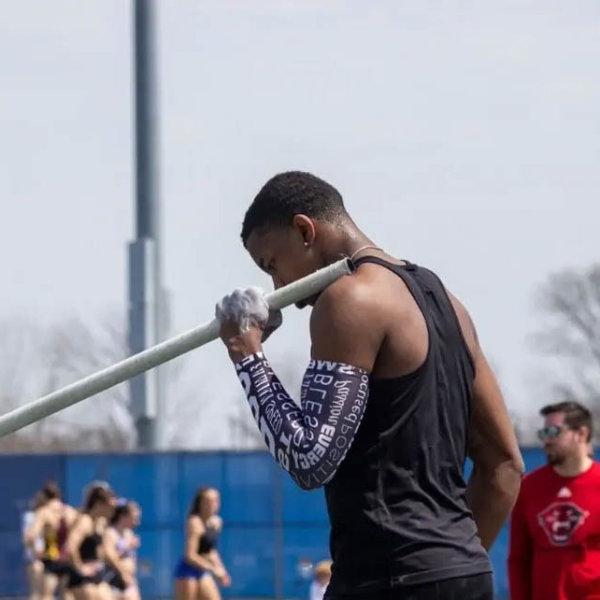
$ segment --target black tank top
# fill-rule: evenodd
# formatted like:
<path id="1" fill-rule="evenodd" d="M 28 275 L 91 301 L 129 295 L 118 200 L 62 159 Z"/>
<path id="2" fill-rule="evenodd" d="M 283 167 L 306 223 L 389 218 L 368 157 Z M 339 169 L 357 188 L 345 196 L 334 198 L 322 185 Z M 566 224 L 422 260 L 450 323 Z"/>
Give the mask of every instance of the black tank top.
<path id="1" fill-rule="evenodd" d="M 218 533 L 215 529 L 211 528 L 206 528 L 204 532 L 201 536 L 199 541 L 198 552 L 200 555 L 209 553 L 212 550 L 217 546 L 218 537 Z"/>
<path id="2" fill-rule="evenodd" d="M 380 379 L 371 376 L 369 399 L 364 417 L 352 446 L 332 481 L 324 486 L 331 525 L 330 549 L 334 564 L 330 592 L 349 594 L 442 580 L 454 577 L 491 572 L 491 564 L 478 536 L 477 529 L 465 497 L 466 486 L 462 473 L 467 450 L 474 366 L 453 308 L 441 282 L 431 271 L 409 263 L 400 267 L 368 255 L 354 262 L 356 266 L 367 262 L 381 265 L 396 273 L 407 285 L 426 321 L 428 332 L 428 351 L 424 363 L 413 373 L 398 378 Z"/>
<path id="3" fill-rule="evenodd" d="M 81 543 L 79 550 L 80 557 L 82 562 L 92 562 L 98 560 L 98 548 L 102 542 L 102 536 L 96 532 L 85 537 Z"/>

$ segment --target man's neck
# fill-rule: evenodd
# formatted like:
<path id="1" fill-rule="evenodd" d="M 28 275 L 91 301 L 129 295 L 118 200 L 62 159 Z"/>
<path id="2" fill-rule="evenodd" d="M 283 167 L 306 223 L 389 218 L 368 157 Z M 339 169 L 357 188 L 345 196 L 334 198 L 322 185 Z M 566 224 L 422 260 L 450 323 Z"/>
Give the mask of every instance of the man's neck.
<path id="1" fill-rule="evenodd" d="M 326 241 L 328 241 L 323 249 L 324 264 L 328 264 L 345 256 L 347 257 L 351 256 L 362 247 L 374 245 L 373 241 L 361 231 L 357 227 L 349 217 L 345 222 L 334 224 L 327 224 L 323 226 L 327 229 Z"/>
<path id="2" fill-rule="evenodd" d="M 594 460 L 586 454 L 578 455 L 580 454 L 568 458 L 560 464 L 552 466 L 554 470 L 559 476 L 566 477 L 574 477 L 588 470 L 591 466 Z"/>
<path id="3" fill-rule="evenodd" d="M 363 254 L 360 250 L 365 250 L 365 254 L 367 249 L 373 250 L 376 246 L 369 238 L 363 235 L 354 237 L 343 240 L 339 247 L 340 247 L 340 254 L 350 257 L 356 257 L 358 253 Z"/>

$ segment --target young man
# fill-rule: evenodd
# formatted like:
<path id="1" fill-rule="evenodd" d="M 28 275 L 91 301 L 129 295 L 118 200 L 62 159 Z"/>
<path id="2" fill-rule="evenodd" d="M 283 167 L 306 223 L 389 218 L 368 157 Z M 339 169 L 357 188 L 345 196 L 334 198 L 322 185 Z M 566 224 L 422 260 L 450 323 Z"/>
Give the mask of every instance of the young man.
<path id="1" fill-rule="evenodd" d="M 589 411 L 575 401 L 545 406 L 541 411 L 545 425 L 538 433 L 548 460 L 548 465 L 529 474 L 523 482 L 519 498 L 512 514 L 509 563 L 511 600 L 588 600 L 600 598 L 600 466 L 590 457 L 590 444 L 592 433 L 592 419 Z"/>
<path id="2" fill-rule="evenodd" d="M 523 463 L 498 385 L 483 355 L 467 311 L 431 271 L 389 256 L 362 233 L 350 218 L 336 189 L 313 175 L 300 172 L 278 174 L 263 187 L 246 213 L 241 240 L 258 266 L 272 276 L 275 287 L 283 286 L 347 255 L 354 261 L 356 272 L 335 282 L 319 295 L 302 303 L 313 305 L 310 328 L 312 360 L 303 379 L 300 408 L 290 399 L 262 353 L 263 328 L 270 328 L 264 299 L 253 289 L 236 291 L 217 306 L 222 335 L 268 449 L 301 487 L 309 489 L 324 485 L 331 526 L 332 577 L 327 599 L 434 598 L 469 600 L 492 598 L 491 566 L 486 551 L 496 536 L 517 496 Z M 475 467 L 468 487 L 461 475 L 469 441 Z"/>

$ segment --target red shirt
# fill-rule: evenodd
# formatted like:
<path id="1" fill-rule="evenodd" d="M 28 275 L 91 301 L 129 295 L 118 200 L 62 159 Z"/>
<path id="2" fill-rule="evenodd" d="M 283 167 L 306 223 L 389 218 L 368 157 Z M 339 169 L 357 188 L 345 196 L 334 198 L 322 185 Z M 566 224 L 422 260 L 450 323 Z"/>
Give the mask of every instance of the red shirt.
<path id="1" fill-rule="evenodd" d="M 588 470 L 576 477 L 561 477 L 548 465 L 529 474 L 523 481 L 519 497 L 512 514 L 510 532 L 510 549 L 508 562 L 511 600 L 600 600 L 600 464 L 595 462 Z"/>

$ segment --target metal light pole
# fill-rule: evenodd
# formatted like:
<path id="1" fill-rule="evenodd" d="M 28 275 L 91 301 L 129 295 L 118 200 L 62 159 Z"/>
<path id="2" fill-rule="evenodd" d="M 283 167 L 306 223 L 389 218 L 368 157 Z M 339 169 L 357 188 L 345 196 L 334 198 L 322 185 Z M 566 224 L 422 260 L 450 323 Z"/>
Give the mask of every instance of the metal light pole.
<path id="1" fill-rule="evenodd" d="M 132 354 L 154 345 L 163 339 L 162 317 L 165 311 L 165 295 L 162 288 L 161 273 L 159 187 L 157 148 L 158 121 L 155 53 L 155 13 L 154 0 L 133 0 L 133 13 L 135 100 L 136 208 L 135 212 L 136 238 L 129 245 L 129 349 Z M 133 378 L 130 382 L 132 409 L 136 424 L 139 449 L 158 450 L 164 445 L 163 392 L 159 369 L 155 369 Z"/>

